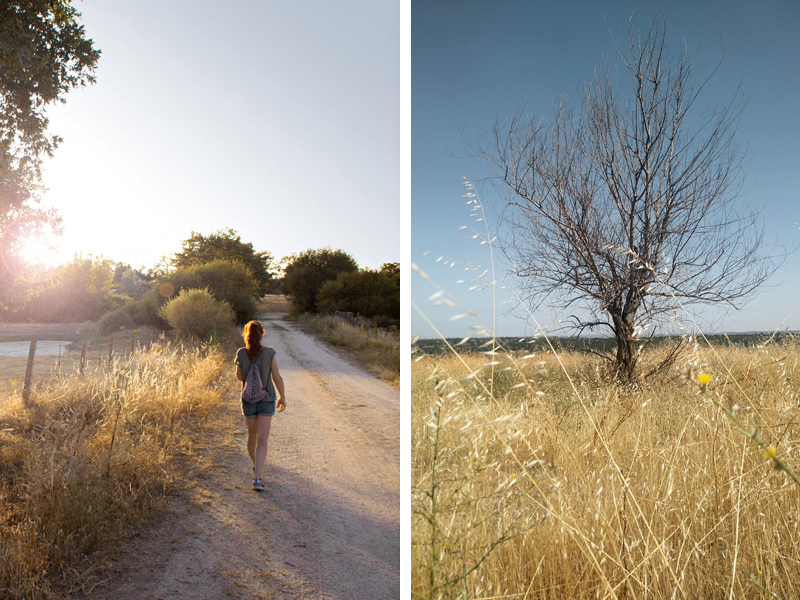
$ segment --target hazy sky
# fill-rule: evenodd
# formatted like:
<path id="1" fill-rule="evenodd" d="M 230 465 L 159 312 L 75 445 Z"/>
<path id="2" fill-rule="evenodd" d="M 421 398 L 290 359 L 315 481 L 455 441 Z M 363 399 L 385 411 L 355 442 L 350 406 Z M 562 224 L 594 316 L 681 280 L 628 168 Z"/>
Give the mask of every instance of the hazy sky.
<path id="1" fill-rule="evenodd" d="M 611 35 L 626 44 L 628 21 L 635 10 L 635 24 L 645 28 L 658 9 L 666 19 L 667 41 L 673 54 L 688 48 L 707 75 L 723 60 L 700 100 L 710 108 L 735 100 L 739 84 L 746 104 L 735 139 L 746 149 L 744 187 L 738 201 L 761 209 L 766 242 L 790 248 L 800 244 L 800 112 L 797 107 L 800 96 L 800 4 L 787 0 L 760 3 L 738 0 L 692 2 L 504 1 L 412 1 L 411 111 L 411 258 L 432 280 L 412 276 L 411 298 L 446 336 L 470 335 L 470 325 L 491 324 L 493 312 L 489 290 L 479 290 L 490 274 L 474 281 L 491 264 L 488 251 L 465 225 L 480 231 L 484 223 L 474 223 L 465 204 L 462 176 L 478 184 L 492 231 L 496 231 L 496 214 L 501 206 L 491 184 L 479 185 L 489 173 L 481 163 L 467 157 L 466 139 L 474 141 L 489 130 L 495 118 L 502 121 L 525 104 L 528 110 L 547 120 L 555 100 L 563 93 L 574 101 L 582 84 L 605 66 L 606 57 L 614 64 L 615 52 Z M 767 289 L 743 309 L 716 323 L 726 331 L 773 330 L 788 316 L 783 326 L 800 330 L 800 250 L 791 255 L 770 281 Z M 498 335 L 522 335 L 530 332 L 523 320 L 502 314 L 508 309 L 509 290 L 497 289 Z M 412 310 L 412 333 L 433 338 L 433 329 Z M 551 327 L 562 314 L 550 311 L 544 298 L 536 317 Z M 450 321 L 467 307 L 479 316 Z M 495 256 L 499 275 L 506 276 L 504 260 Z M 439 305 L 445 297 L 458 306 Z"/>
<path id="2" fill-rule="evenodd" d="M 276 258 L 311 248 L 329 246 L 349 252 L 363 268 L 400 260 L 399 185 L 399 97 L 399 0 L 350 0 L 343 4 L 312 0 L 210 2 L 86 0 L 76 3 L 88 36 L 102 52 L 94 85 L 68 93 L 66 104 L 49 108 L 50 131 L 65 138 L 54 159 L 45 163 L 43 205 L 56 207 L 63 217 L 65 231 L 60 243 L 62 257 L 80 251 L 150 268 L 164 255 L 174 253 L 193 230 L 205 234 L 223 228 L 235 229 L 258 250 L 269 250 Z"/>

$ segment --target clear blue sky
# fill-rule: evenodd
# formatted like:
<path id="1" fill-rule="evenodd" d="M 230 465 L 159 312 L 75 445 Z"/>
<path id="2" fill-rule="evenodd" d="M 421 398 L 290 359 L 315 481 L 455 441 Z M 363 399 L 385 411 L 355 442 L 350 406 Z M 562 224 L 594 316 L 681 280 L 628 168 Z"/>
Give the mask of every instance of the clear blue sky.
<path id="1" fill-rule="evenodd" d="M 346 3 L 327 3 L 314 0 L 273 1 L 169 2 L 158 0 L 86 0 L 75 3 L 88 35 L 102 52 L 94 85 L 68 93 L 66 104 L 49 108 L 50 132 L 61 135 L 65 141 L 45 167 L 43 205 L 57 208 L 65 220 L 60 259 L 81 251 L 148 268 L 177 250 L 192 230 L 206 234 L 221 228 L 234 228 L 258 250 L 268 250 L 276 257 L 327 245 L 347 251 L 365 268 L 400 260 L 399 162 L 400 58 L 400 3 L 395 0 L 353 0 Z"/>
<path id="2" fill-rule="evenodd" d="M 411 299 L 446 337 L 470 336 L 472 325 L 490 325 L 497 314 L 497 335 L 521 336 L 531 332 L 524 321 L 508 314 L 510 291 L 497 288 L 497 311 L 493 312 L 490 288 L 479 289 L 489 276 L 472 281 L 491 265 L 487 247 L 458 227 L 467 225 L 479 232 L 484 223 L 474 223 L 464 197 L 463 176 L 478 185 L 492 231 L 496 231 L 496 213 L 501 204 L 490 183 L 480 186 L 488 171 L 481 163 L 469 158 L 465 139 L 474 140 L 489 130 L 495 118 L 502 120 L 526 105 L 528 110 L 548 120 L 555 99 L 563 93 L 575 101 L 581 85 L 616 57 L 611 35 L 626 44 L 629 17 L 635 12 L 635 25 L 645 28 L 658 9 L 665 18 L 669 50 L 676 55 L 688 46 L 695 60 L 709 72 L 724 58 L 720 67 L 700 99 L 710 108 L 733 100 L 739 83 L 747 102 L 735 139 L 747 149 L 744 167 L 745 183 L 738 201 L 762 209 L 766 241 L 790 248 L 800 244 L 800 62 L 800 4 L 792 1 L 668 1 L 660 2 L 538 1 L 414 0 L 412 4 L 411 111 L 411 260 L 432 279 L 428 281 L 412 273 Z M 774 330 L 788 317 L 783 326 L 800 330 L 800 250 L 789 257 L 762 293 L 742 309 L 720 320 L 708 312 L 718 331 Z M 436 337 L 432 328 L 412 309 L 411 332 L 424 337 Z M 554 328 L 560 315 L 543 306 L 536 314 L 541 323 Z M 496 254 L 497 275 L 507 277 L 504 260 Z M 465 308 L 478 316 L 451 320 Z M 441 289 L 445 294 L 430 300 Z M 457 306 L 441 303 L 446 298 Z"/>

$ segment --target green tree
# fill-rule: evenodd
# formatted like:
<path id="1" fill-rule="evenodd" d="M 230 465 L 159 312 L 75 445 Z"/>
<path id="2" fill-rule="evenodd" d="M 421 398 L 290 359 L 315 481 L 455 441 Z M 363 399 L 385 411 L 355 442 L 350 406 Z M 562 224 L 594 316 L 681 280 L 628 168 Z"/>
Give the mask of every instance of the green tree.
<path id="1" fill-rule="evenodd" d="M 383 271 L 362 270 L 364 271 L 340 273 L 335 280 L 330 280 L 324 283 L 317 295 L 316 309 L 321 313 L 331 313 L 335 311 L 353 312 L 365 317 L 370 318 L 381 316 L 399 320 L 400 316 L 400 289 L 399 278 L 389 275 Z"/>
<path id="2" fill-rule="evenodd" d="M 266 294 L 272 279 L 270 271 L 273 259 L 272 255 L 267 251 L 255 252 L 252 243 L 244 243 L 237 232 L 229 228 L 204 235 L 193 231 L 189 239 L 182 242 L 182 252 L 176 253 L 171 261 L 171 265 L 176 268 L 180 268 L 220 260 L 237 261 L 243 264 L 250 272 L 252 277 L 257 281 L 258 285 L 254 295 L 258 297 Z"/>
<path id="3" fill-rule="evenodd" d="M 114 289 L 119 295 L 127 297 L 134 300 L 139 299 L 147 293 L 150 289 L 148 283 L 151 279 L 145 274 L 133 268 L 128 264 L 118 263 L 115 268 L 113 277 Z"/>
<path id="4" fill-rule="evenodd" d="M 209 262 L 192 264 L 178 268 L 169 274 L 166 280 L 173 285 L 175 291 L 190 289 L 205 289 L 220 302 L 227 302 L 235 312 L 237 322 L 243 324 L 254 318 L 257 310 L 255 300 L 260 294 L 259 283 L 248 267 L 239 261 L 222 259 L 217 259 Z"/>
<path id="5" fill-rule="evenodd" d="M 101 333 L 109 334 L 122 327 L 129 328 L 144 325 L 164 328 L 165 322 L 160 310 L 167 301 L 183 290 L 194 289 L 204 289 L 218 301 L 232 307 L 237 322 L 244 323 L 255 318 L 257 311 L 256 298 L 260 296 L 260 286 L 250 269 L 238 260 L 214 259 L 207 262 L 194 262 L 168 271 L 162 267 L 146 274 L 133 270 L 127 265 L 118 265 L 114 274 L 114 290 L 129 300 L 124 306 L 105 315 L 101 323 Z"/>
<path id="6" fill-rule="evenodd" d="M 400 275 L 400 264 L 396 262 L 391 263 L 383 263 L 379 271 L 379 272 L 390 277 L 396 277 L 399 281 Z"/>
<path id="7" fill-rule="evenodd" d="M 66 93 L 71 89 L 94 82 L 93 73 L 100 55 L 78 21 L 79 14 L 68 0 L 17 0 L 0 2 L 0 256 L 0 308 L 17 307 L 33 293 L 25 283 L 25 266 L 20 255 L 20 241 L 43 227 L 58 228 L 59 220 L 54 211 L 44 211 L 29 203 L 37 200 L 41 187 L 41 165 L 43 158 L 52 156 L 61 139 L 47 132 L 48 120 L 44 110 L 54 102 L 64 102 Z"/>
<path id="8" fill-rule="evenodd" d="M 114 264 L 110 260 L 100 257 L 76 255 L 71 261 L 58 267 L 54 270 L 48 283 L 40 293 L 32 299 L 16 314 L 17 318 L 26 318 L 44 322 L 61 322 L 95 320 L 100 318 L 103 314 L 120 306 L 125 298 L 116 293 L 114 286 Z"/>
<path id="9" fill-rule="evenodd" d="M 316 308 L 316 301 L 318 292 L 326 281 L 335 280 L 339 273 L 348 272 L 355 272 L 359 269 L 356 261 L 348 254 L 341 250 L 334 250 L 330 248 L 309 249 L 301 253 L 284 258 L 283 261 L 287 263 L 284 269 L 283 285 L 285 293 L 291 296 L 294 309 L 298 313 L 314 312 Z"/>

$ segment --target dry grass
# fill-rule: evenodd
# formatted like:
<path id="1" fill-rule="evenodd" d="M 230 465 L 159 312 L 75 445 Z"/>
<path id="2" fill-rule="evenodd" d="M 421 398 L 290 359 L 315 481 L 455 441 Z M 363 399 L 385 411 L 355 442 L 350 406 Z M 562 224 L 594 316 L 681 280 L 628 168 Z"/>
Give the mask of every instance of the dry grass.
<path id="1" fill-rule="evenodd" d="M 554 356 L 499 356 L 423 357 L 412 364 L 412 591 L 421 598 L 641 598 L 759 598 L 762 593 L 750 581 L 750 571 L 766 589 L 787 600 L 800 588 L 800 547 L 797 543 L 800 490 L 786 474 L 772 469 L 771 462 L 700 389 L 690 375 L 704 369 L 716 377 L 707 389 L 727 406 L 738 405 L 737 416 L 750 427 L 759 427 L 765 444 L 777 446 L 778 454 L 791 469 L 798 470 L 800 359 L 800 343 L 793 341 L 756 348 L 716 348 L 720 356 L 698 346 L 684 356 L 678 368 L 657 380 L 623 390 L 605 376 L 602 364 L 585 355 L 564 355 L 563 362 L 575 390 Z"/>
<path id="2" fill-rule="evenodd" d="M 18 394 L 0 396 L 0 597 L 33 599 L 49 597 L 55 579 L 68 585 L 81 583 L 74 566 L 92 552 L 123 535 L 127 527 L 138 524 L 161 504 L 175 483 L 177 472 L 170 459 L 187 439 L 182 420 L 188 416 L 194 423 L 210 414 L 219 404 L 220 378 L 229 361 L 227 349 L 186 347 L 164 341 L 115 360 L 111 366 L 88 370 L 83 376 L 62 374 L 37 384 L 26 406 Z"/>
<path id="3" fill-rule="evenodd" d="M 374 330 L 370 332 L 355 327 L 342 319 L 330 316 L 297 316 L 293 318 L 300 320 L 305 331 L 330 344 L 346 350 L 358 363 L 362 367 L 371 373 L 395 385 L 399 385 L 400 371 L 399 340 L 396 334 L 391 338 L 378 339 Z"/>
<path id="4" fill-rule="evenodd" d="M 273 294 L 267 294 L 259 301 L 257 309 L 259 314 L 264 313 L 272 313 L 276 312 L 281 313 L 289 313 L 292 309 L 292 303 L 285 295 Z"/>
<path id="5" fill-rule="evenodd" d="M 114 357 L 129 355 L 138 347 L 150 344 L 164 334 L 161 330 L 150 327 L 142 327 L 138 329 L 118 331 L 112 336 L 98 336 L 96 324 L 58 324 L 41 327 L 37 324 L 12 324 L 14 331 L 7 328 L 0 328 L 0 341 L 58 340 L 73 341 L 64 347 L 61 356 L 45 356 L 37 353 L 34 363 L 33 381 L 38 382 L 49 378 L 58 372 L 65 373 L 73 372 L 79 367 L 82 343 L 86 341 L 87 347 L 85 361 L 88 368 L 93 369 L 108 361 L 110 349 Z M 0 398 L 20 387 L 24 379 L 28 361 L 27 350 L 25 356 L 17 357 L 0 356 Z"/>

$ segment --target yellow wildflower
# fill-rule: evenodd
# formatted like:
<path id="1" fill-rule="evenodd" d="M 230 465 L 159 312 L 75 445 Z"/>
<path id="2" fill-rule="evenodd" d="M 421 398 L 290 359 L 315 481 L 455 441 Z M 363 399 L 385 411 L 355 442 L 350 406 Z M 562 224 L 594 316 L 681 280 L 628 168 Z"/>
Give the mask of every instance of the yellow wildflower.
<path id="1" fill-rule="evenodd" d="M 697 382 L 701 385 L 705 386 L 713 380 L 713 378 L 710 374 L 702 372 L 697 376 Z"/>
<path id="2" fill-rule="evenodd" d="M 770 446 L 763 454 L 763 458 L 771 459 L 775 458 L 777 452 L 775 446 Z"/>

